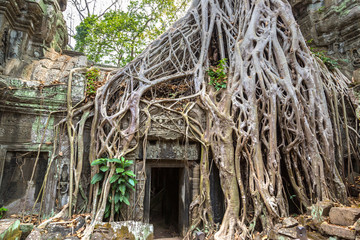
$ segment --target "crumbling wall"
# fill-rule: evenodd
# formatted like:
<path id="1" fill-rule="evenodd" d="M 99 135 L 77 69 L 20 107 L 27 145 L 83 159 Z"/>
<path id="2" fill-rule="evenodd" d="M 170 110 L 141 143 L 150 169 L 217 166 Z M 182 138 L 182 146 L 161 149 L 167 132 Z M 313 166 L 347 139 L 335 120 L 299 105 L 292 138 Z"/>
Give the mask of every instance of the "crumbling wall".
<path id="1" fill-rule="evenodd" d="M 354 70 L 360 68 L 360 1 L 356 0 L 289 0 L 293 8 L 294 15 L 301 29 L 304 36 L 307 40 L 312 40 L 312 46 L 318 49 L 318 51 L 324 50 L 327 55 L 339 60 L 340 67 L 346 75 L 351 78 Z"/>
<path id="2" fill-rule="evenodd" d="M 0 205 L 9 208 L 9 213 L 31 210 L 41 188 L 45 187 L 44 199 L 38 199 L 45 214 L 50 214 L 67 203 L 68 194 L 69 162 L 69 149 L 68 138 L 64 135 L 60 140 L 60 148 L 59 155 L 52 157 L 54 136 L 55 138 L 54 126 L 66 116 L 68 83 L 71 70 L 89 66 L 86 57 L 78 53 L 65 50 L 68 40 L 67 29 L 62 13 L 66 8 L 67 0 L 41 0 L 37 1 L 17 0 L 0 0 L 0 192 L 4 194 L 14 193 L 12 197 L 4 197 L 0 199 Z M 73 105 L 83 100 L 85 95 L 86 80 L 82 72 L 74 71 L 72 76 L 71 93 Z M 44 178 L 48 180 L 46 186 L 41 186 Z M 35 210 L 39 210 L 40 206 L 36 204 Z"/>
<path id="3" fill-rule="evenodd" d="M 67 46 L 68 38 L 66 24 L 61 13 L 66 7 L 66 3 L 64 6 L 64 1 L 50 0 L 31 1 L 19 0 L 2 0 L 0 3 L 0 70 L 3 74 L 13 76 L 30 64 L 34 58 L 39 58 L 44 57 L 48 49 L 54 49 L 59 53 Z"/>
<path id="4" fill-rule="evenodd" d="M 38 192 L 39 184 L 42 185 L 42 181 L 36 183 L 37 175 L 30 182 L 35 161 L 36 162 L 38 151 L 40 155 L 35 173 L 40 166 L 42 169 L 42 177 L 44 177 L 53 151 L 54 125 L 66 116 L 66 108 L 67 84 L 71 69 L 85 67 L 87 66 L 87 61 L 85 56 L 72 57 L 51 51 L 46 53 L 43 59 L 35 59 L 26 67 L 10 76 L 0 75 L 0 178 L 0 192 L 13 181 L 20 181 L 23 186 L 21 192 L 17 193 L 17 199 L 0 203 L 2 205 L 6 205 L 10 212 L 17 212 L 21 209 L 28 210 L 32 208 Z M 45 196 L 43 208 L 49 213 L 55 210 L 55 197 L 59 199 L 57 208 L 67 203 L 68 190 L 69 160 L 69 149 L 67 137 L 62 137 L 61 142 L 61 155 L 56 158 L 49 169 Z M 73 104 L 79 103 L 84 97 L 86 80 L 82 72 L 74 72 L 72 86 L 72 96 Z M 14 172 L 9 173 L 7 166 L 16 166 Z M 12 188 L 20 188 L 13 184 Z M 32 157 L 22 157 L 30 154 Z M 45 171 L 42 167 L 45 163 Z M 22 176 L 18 176 L 20 172 Z"/>

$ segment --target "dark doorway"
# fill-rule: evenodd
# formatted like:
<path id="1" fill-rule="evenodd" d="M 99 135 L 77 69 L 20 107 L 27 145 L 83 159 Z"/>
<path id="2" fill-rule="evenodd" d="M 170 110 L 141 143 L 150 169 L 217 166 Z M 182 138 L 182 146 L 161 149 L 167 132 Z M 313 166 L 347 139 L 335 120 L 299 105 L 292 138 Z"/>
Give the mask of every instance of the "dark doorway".
<path id="1" fill-rule="evenodd" d="M 179 200 L 180 172 L 180 168 L 151 168 L 151 180 L 150 203 L 150 221 L 154 226 L 154 236 L 155 238 L 179 236 Z"/>
<path id="2" fill-rule="evenodd" d="M 6 205 L 10 203 L 15 200 L 20 199 L 24 197 L 27 189 L 28 183 L 30 181 L 33 169 L 37 156 L 37 152 L 23 152 L 9 151 L 6 155 L 3 174 L 2 179 L 0 190 L 0 205 Z M 33 195 L 27 197 L 34 200 L 36 198 L 40 191 L 46 170 L 48 157 L 48 153 L 40 153 L 36 169 L 34 175 L 33 179 L 34 189 L 29 192 Z"/>

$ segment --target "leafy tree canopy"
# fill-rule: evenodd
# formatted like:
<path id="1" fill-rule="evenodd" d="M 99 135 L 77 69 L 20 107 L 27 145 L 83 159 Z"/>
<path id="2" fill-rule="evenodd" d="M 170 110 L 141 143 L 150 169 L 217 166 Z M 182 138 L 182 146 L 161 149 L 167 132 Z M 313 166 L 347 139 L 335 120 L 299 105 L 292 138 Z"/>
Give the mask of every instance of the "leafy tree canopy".
<path id="1" fill-rule="evenodd" d="M 75 50 L 83 52 L 87 55 L 89 60 L 110 64 L 114 64 L 121 67 L 132 60 L 139 53 L 153 40 L 163 32 L 172 23 L 178 18 L 178 13 L 183 11 L 188 0 L 175 1 L 171 0 L 136 0 L 129 3 L 126 10 L 116 10 L 110 11 L 101 16 L 91 15 L 85 18 L 76 28 L 76 33 L 75 37 L 76 43 Z"/>

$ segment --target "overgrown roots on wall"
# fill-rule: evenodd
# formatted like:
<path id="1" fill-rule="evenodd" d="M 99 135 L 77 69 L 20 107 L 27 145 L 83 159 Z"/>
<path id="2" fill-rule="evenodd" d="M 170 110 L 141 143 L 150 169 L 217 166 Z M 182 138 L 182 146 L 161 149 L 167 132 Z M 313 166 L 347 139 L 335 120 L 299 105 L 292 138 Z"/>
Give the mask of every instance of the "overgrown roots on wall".
<path id="1" fill-rule="evenodd" d="M 191 228 L 207 226 L 215 232 L 215 239 L 249 238 L 254 230 L 267 232 L 280 217 L 289 215 L 290 196 L 295 196 L 300 211 L 317 201 L 328 199 L 339 202 L 346 199 L 344 163 L 342 151 L 353 151 L 347 125 L 347 111 L 345 107 L 348 97 L 345 77 L 337 70 L 330 71 L 312 56 L 295 21 L 289 4 L 282 0 L 195 0 L 187 15 L 147 48 L 141 55 L 117 73 L 98 91 L 93 105 L 87 104 L 93 113 L 91 134 L 90 161 L 101 157 L 118 158 L 132 152 L 142 143 L 146 151 L 146 137 L 151 124 L 154 109 L 161 108 L 164 112 L 183 117 L 185 125 L 184 139 L 200 142 L 202 147 L 201 165 L 200 194 L 192 204 L 192 211 L 197 211 Z M 226 205 L 226 211 L 219 230 L 215 228 L 211 207 L 209 173 L 209 160 L 213 160 L 218 168 Z M 86 230 L 85 237 L 89 236 L 96 222 L 102 221 L 108 196 L 111 190 L 108 180 L 100 187 L 96 184 L 92 190 L 92 200 L 93 224 Z M 219 91 L 209 84 L 208 70 L 216 66 L 223 59 L 227 59 L 226 80 Z M 115 170 L 113 165 L 105 179 L 110 179 Z M 344 127 L 346 141 L 341 140 Z M 92 176 L 99 169 L 93 168 Z M 74 135 L 70 127 L 69 134 Z"/>

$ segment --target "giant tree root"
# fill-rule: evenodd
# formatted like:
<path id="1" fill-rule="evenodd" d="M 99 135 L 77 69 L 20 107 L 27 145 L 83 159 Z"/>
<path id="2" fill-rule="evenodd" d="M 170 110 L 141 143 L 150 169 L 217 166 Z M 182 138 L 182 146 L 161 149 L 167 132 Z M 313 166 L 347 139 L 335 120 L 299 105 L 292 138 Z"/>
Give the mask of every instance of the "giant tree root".
<path id="1" fill-rule="evenodd" d="M 215 239 L 251 238 L 253 230 L 268 231 L 280 217 L 289 215 L 289 197 L 295 197 L 300 211 L 314 202 L 329 199 L 342 202 L 346 195 L 345 186 L 338 170 L 344 163 L 339 149 L 343 149 L 341 138 L 341 125 L 347 125 L 345 106 L 338 103 L 340 99 L 348 99 L 345 77 L 337 70 L 330 71 L 315 59 L 307 47 L 287 1 L 280 0 L 195 0 L 187 14 L 147 48 L 142 54 L 120 71 L 99 90 L 94 103 L 90 160 L 105 156 L 118 158 L 132 152 L 147 135 L 152 119 L 151 106 L 180 117 L 184 120 L 184 138 L 199 142 L 202 146 L 200 195 L 193 209 L 199 212 L 193 223 L 200 227 L 207 227 L 215 230 L 212 216 L 209 183 L 209 160 L 213 161 L 219 169 L 222 188 L 225 196 L 226 210 L 222 223 L 215 235 Z M 105 179 L 100 196 L 98 183 L 93 189 L 92 206 L 94 220 L 87 230 L 84 239 L 88 239 L 97 221 L 102 220 L 110 188 L 108 181 L 112 174 Z M 227 60 L 225 87 L 217 91 L 211 84 L 207 71 L 214 68 L 222 58 Z"/>

